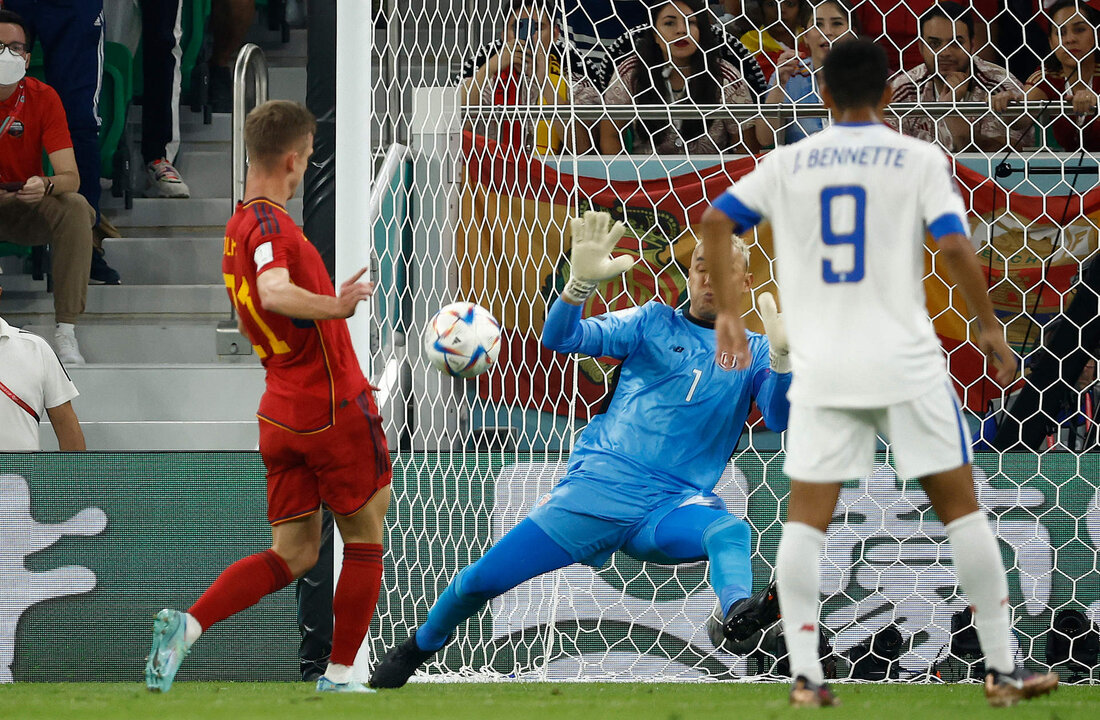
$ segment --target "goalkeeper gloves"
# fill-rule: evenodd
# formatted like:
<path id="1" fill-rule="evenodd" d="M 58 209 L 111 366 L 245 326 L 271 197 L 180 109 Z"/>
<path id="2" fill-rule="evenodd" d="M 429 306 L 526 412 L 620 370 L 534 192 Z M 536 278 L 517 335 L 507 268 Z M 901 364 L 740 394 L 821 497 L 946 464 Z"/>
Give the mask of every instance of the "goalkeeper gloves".
<path id="1" fill-rule="evenodd" d="M 765 331 L 768 338 L 770 351 L 769 356 L 771 369 L 778 373 L 790 373 L 791 369 L 789 344 L 786 329 L 781 314 L 778 313 L 774 297 L 770 292 L 765 292 L 758 295 L 759 309 Z"/>
<path id="2" fill-rule="evenodd" d="M 583 304 L 595 291 L 598 284 L 620 275 L 631 268 L 637 260 L 629 256 L 610 257 L 611 252 L 625 232 L 625 226 L 619 221 L 610 227 L 610 214 L 603 212 L 587 211 L 582 218 L 571 219 L 572 241 L 570 278 L 561 296 L 572 304 Z"/>

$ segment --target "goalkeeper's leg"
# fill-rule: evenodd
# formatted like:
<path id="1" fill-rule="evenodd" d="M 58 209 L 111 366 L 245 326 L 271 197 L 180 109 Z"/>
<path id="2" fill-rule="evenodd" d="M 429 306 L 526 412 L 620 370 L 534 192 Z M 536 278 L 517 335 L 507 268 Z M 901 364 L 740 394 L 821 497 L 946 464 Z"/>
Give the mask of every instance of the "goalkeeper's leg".
<path id="1" fill-rule="evenodd" d="M 371 687 L 394 688 L 403 686 L 419 666 L 444 646 L 457 626 L 476 613 L 491 599 L 534 577 L 573 564 L 573 558 L 528 517 L 500 539 L 481 559 L 459 572 L 440 596 L 429 612 L 426 622 L 407 640 L 387 653 L 371 676 Z"/>
<path id="2" fill-rule="evenodd" d="M 440 649 L 457 626 L 476 613 L 491 599 L 534 577 L 573 564 L 572 557 L 530 519 L 525 519 L 498 541 L 481 559 L 459 572 L 431 609 L 427 620 L 416 632 L 418 645 L 424 650 L 433 651 Z"/>
<path id="3" fill-rule="evenodd" d="M 723 645 L 727 639 L 726 620 L 733 617 L 737 628 L 745 637 L 778 619 L 778 604 L 773 588 L 752 598 L 751 530 L 746 522 L 717 507 L 698 504 L 680 506 L 663 517 L 654 526 L 644 525 L 623 547 L 629 554 L 641 560 L 669 564 L 708 560 L 710 581 L 718 600 L 718 610 L 708 623 L 708 631 L 716 647 Z M 737 640 L 745 639 L 739 634 Z"/>

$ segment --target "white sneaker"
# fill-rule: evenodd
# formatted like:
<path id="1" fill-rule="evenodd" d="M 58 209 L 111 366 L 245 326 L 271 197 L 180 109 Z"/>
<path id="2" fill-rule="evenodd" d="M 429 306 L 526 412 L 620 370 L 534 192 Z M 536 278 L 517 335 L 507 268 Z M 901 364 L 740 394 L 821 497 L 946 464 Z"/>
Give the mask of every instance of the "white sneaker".
<path id="1" fill-rule="evenodd" d="M 164 157 L 146 164 L 146 171 L 148 182 L 148 189 L 145 196 L 168 198 L 190 198 L 190 191 L 188 187 L 172 164 Z"/>
<path id="2" fill-rule="evenodd" d="M 80 351 L 73 327 L 73 325 L 59 323 L 55 330 L 54 343 L 58 357 L 63 364 L 72 365 L 82 365 L 86 362 Z"/>

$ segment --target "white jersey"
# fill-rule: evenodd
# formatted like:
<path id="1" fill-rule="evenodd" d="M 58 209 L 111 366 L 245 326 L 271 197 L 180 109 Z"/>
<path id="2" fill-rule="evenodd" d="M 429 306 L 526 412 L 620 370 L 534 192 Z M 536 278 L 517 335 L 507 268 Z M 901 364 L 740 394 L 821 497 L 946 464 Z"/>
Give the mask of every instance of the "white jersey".
<path id="1" fill-rule="evenodd" d="M 929 143 L 900 135 L 880 123 L 836 124 L 796 144 L 773 151 L 714 203 L 744 230 L 765 218 L 772 224 L 782 310 L 790 340 L 793 376 L 789 399 L 808 406 L 870 408 L 910 400 L 947 377 L 942 351 L 927 312 L 923 285 L 925 228 L 938 238 L 950 233 L 967 233 L 966 211 L 943 152 Z"/>
<path id="2" fill-rule="evenodd" d="M 9 325 L 0 317 L 0 452 L 40 450 L 39 425 L 47 411 L 70 401 L 79 394 L 53 350 L 43 338 Z"/>

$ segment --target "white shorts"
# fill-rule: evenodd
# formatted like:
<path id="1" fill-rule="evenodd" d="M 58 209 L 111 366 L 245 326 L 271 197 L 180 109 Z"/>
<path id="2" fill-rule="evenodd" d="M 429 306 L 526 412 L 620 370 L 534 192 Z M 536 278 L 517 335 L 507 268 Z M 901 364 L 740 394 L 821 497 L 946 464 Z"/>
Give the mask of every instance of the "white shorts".
<path id="1" fill-rule="evenodd" d="M 784 471 L 791 479 L 809 482 L 840 482 L 869 476 L 873 472 L 876 434 L 888 439 L 893 462 L 901 479 L 919 478 L 960 467 L 971 462 L 971 442 L 969 429 L 962 415 L 956 394 L 948 381 L 913 399 L 881 408 L 846 408 L 803 406 L 792 402 L 787 433 Z"/>

